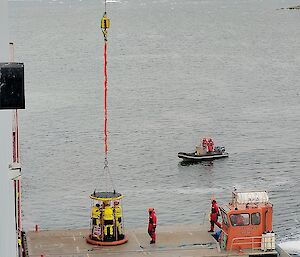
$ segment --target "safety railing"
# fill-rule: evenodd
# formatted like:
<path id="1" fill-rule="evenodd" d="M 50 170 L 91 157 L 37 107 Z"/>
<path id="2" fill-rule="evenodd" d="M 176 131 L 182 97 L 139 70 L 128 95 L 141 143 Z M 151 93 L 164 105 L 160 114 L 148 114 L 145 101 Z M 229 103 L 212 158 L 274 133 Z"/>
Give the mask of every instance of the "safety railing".
<path id="1" fill-rule="evenodd" d="M 246 245 L 252 244 L 251 245 L 251 250 L 254 250 L 261 249 L 262 236 L 255 236 L 253 237 L 243 237 L 233 238 L 232 243 L 231 241 L 230 251 L 232 251 L 233 246 Z M 256 247 L 253 245 L 256 245 L 258 244 L 260 245 Z M 243 242 L 235 242 L 237 241 L 245 241 Z"/>
<path id="2" fill-rule="evenodd" d="M 227 236 L 228 236 L 228 232 L 227 234 L 221 227 L 220 230 Z"/>

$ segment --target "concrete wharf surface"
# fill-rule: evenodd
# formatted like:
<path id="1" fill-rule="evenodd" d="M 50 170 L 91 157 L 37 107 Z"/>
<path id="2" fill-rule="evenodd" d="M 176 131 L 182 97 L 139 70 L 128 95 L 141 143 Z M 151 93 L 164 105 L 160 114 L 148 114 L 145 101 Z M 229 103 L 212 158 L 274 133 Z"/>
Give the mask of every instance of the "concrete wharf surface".
<path id="1" fill-rule="evenodd" d="M 158 257 L 226 257 L 224 256 L 236 257 L 261 255 L 263 252 L 257 250 L 229 251 L 220 251 L 219 245 L 207 230 L 209 228 L 199 225 L 176 225 L 170 226 L 159 226 L 157 229 L 157 240 L 156 244 L 150 244 L 150 238 L 147 233 L 147 227 L 143 228 L 128 230 L 126 234 L 128 237 L 128 242 L 122 245 L 116 246 L 96 246 L 86 243 L 86 238 L 89 233 L 88 229 L 51 230 L 35 232 L 31 231 L 26 233 L 28 252 L 29 257 L 98 257 L 116 257 L 114 256 L 131 257 L 149 256 Z M 280 256 L 285 257 L 290 256 L 280 249 Z M 266 252 L 269 254 L 275 254 L 277 257 L 277 252 Z"/>
<path id="2" fill-rule="evenodd" d="M 27 232 L 27 241 L 29 257 L 48 257 L 52 256 L 59 257 L 93 257 L 97 256 L 106 257 L 121 256 L 125 257 L 152 256 L 162 257 L 171 256 L 177 257 L 206 256 L 224 256 L 227 254 L 222 254 L 219 250 L 216 242 L 212 236 L 207 232 L 207 228 L 199 225 L 176 225 L 172 226 L 159 226 L 157 230 L 157 240 L 156 244 L 150 244 L 150 238 L 147 233 L 147 227 L 143 228 L 127 230 L 128 242 L 122 245 L 116 246 L 94 246 L 86 243 L 86 237 L 89 233 L 89 229 L 55 230 L 48 230 L 36 232 Z"/>

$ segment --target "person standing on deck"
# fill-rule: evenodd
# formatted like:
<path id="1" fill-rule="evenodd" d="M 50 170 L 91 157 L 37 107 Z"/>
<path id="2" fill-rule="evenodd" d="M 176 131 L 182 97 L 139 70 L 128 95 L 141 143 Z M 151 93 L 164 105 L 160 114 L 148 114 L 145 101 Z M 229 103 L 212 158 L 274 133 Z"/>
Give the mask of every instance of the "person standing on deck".
<path id="1" fill-rule="evenodd" d="M 221 228 L 221 224 L 218 221 L 219 212 L 216 200 L 214 199 L 212 199 L 212 204 L 211 208 L 210 221 L 211 227 L 209 231 L 207 232 L 214 232 L 214 224 L 215 224 L 220 228 Z"/>
<path id="2" fill-rule="evenodd" d="M 155 229 L 156 231 L 157 220 L 154 208 L 148 208 L 149 215 L 148 232 L 148 233 L 151 238 L 150 244 L 155 244 L 156 240 L 156 233 Z"/>

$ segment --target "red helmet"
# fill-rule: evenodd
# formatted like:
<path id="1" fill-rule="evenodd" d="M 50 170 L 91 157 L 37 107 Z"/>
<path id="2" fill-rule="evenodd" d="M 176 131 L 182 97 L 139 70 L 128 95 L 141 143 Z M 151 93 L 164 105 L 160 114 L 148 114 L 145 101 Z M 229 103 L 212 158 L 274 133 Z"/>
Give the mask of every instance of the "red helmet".
<path id="1" fill-rule="evenodd" d="M 154 211 L 154 208 L 150 207 L 152 208 L 148 208 L 148 212 L 150 212 Z"/>

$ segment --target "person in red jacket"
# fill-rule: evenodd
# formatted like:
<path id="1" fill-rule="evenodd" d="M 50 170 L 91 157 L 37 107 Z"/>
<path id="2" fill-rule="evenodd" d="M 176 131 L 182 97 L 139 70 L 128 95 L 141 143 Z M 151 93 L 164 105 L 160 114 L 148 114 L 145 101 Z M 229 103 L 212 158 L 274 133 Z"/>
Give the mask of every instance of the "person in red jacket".
<path id="1" fill-rule="evenodd" d="M 214 143 L 212 139 L 210 138 L 208 141 L 208 152 L 213 152 L 214 148 Z"/>
<path id="2" fill-rule="evenodd" d="M 202 144 L 203 150 L 207 151 L 207 148 L 208 142 L 206 138 L 203 138 L 202 140 Z"/>
<path id="3" fill-rule="evenodd" d="M 154 208 L 148 208 L 149 215 L 148 232 L 148 233 L 151 238 L 150 244 L 154 244 L 156 241 L 156 231 L 155 233 L 156 228 L 157 220 Z"/>
<path id="4" fill-rule="evenodd" d="M 210 222 L 211 226 L 210 230 L 207 232 L 214 232 L 214 224 L 215 224 L 220 228 L 221 228 L 221 224 L 218 221 L 219 212 L 216 200 L 214 199 L 213 198 L 212 202 L 210 218 Z"/>

